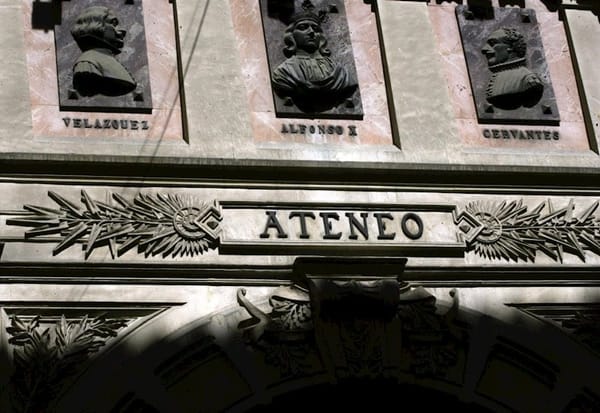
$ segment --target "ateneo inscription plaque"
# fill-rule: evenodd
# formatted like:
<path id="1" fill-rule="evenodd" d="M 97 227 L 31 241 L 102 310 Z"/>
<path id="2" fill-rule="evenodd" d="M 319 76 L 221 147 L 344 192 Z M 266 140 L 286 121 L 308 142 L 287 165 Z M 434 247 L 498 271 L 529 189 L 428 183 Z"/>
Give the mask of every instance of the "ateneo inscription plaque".
<path id="1" fill-rule="evenodd" d="M 62 2 L 61 24 L 55 27 L 55 36 L 60 104 L 61 110 L 90 111 L 151 112 L 152 105 L 142 5 L 142 1 L 106 0 L 101 2 L 93 0 L 80 0 L 74 1 Z"/>
<path id="2" fill-rule="evenodd" d="M 514 8 L 495 8 L 488 10 L 492 13 L 481 16 L 471 10 L 469 6 L 457 6 L 456 12 L 478 117 L 479 123 L 496 123 L 558 125 L 560 118 L 534 10 Z"/>
<path id="3" fill-rule="evenodd" d="M 261 9 L 276 115 L 283 117 L 357 119 L 362 119 L 363 115 L 359 88 L 343 1 L 337 0 L 298 0 L 282 2 L 260 0 Z"/>

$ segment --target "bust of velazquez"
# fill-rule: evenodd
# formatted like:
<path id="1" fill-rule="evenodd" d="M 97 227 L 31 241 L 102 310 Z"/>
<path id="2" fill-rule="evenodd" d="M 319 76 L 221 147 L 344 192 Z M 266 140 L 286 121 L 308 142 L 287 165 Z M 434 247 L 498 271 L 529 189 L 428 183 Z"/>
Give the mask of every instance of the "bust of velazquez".
<path id="1" fill-rule="evenodd" d="M 513 28 L 502 28 L 492 32 L 481 51 L 486 57 L 489 69 L 492 73 L 486 89 L 486 97 L 489 103 L 501 109 L 516 109 L 520 107 L 531 107 L 538 103 L 542 96 L 544 88 L 544 83 L 540 77 L 526 67 L 526 43 L 523 35 Z"/>
<path id="2" fill-rule="evenodd" d="M 99 94 L 110 96 L 120 96 L 133 91 L 136 87 L 136 82 L 131 74 L 115 57 L 120 53 L 124 45 L 124 39 L 126 32 L 119 27 L 119 21 L 115 14 L 108 7 L 95 6 L 85 9 L 77 18 L 75 24 L 70 31 L 72 35 L 82 52 L 73 65 L 73 87 L 81 96 L 93 96 Z"/>
<path id="3" fill-rule="evenodd" d="M 318 112 L 327 110 L 342 103 L 353 94 L 357 87 L 357 83 L 349 78 L 348 71 L 331 57 L 331 52 L 327 47 L 327 40 L 323 32 L 321 21 L 321 17 L 311 11 L 305 11 L 293 17 L 292 21 L 284 31 L 284 53 L 287 58 L 272 72 L 272 84 L 277 95 L 284 99 L 289 99 L 301 110 L 308 112 Z"/>

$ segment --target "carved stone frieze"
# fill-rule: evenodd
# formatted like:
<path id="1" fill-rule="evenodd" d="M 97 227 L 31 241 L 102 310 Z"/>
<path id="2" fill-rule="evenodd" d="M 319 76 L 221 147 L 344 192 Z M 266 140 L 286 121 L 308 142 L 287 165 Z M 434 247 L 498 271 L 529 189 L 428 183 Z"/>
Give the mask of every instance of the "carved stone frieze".
<path id="1" fill-rule="evenodd" d="M 267 314 L 258 308 L 245 297 L 246 293 L 244 289 L 238 290 L 237 296 L 238 302 L 253 318 L 239 322 L 238 328 L 242 330 L 248 342 L 264 351 L 266 361 L 270 364 L 278 367 L 281 371 L 283 376 L 293 375 L 309 371 L 311 366 L 309 355 L 315 352 L 314 339 L 314 330 L 310 300 L 307 291 L 298 286 L 281 287 L 270 296 L 269 301 L 272 311 Z"/>
<path id="2" fill-rule="evenodd" d="M 99 247 L 107 246 L 113 258 L 121 255 L 135 247 L 146 256 L 195 256 L 218 246 L 220 235 L 221 208 L 217 200 L 209 203 L 175 194 L 138 194 L 132 202 L 115 193 L 111 195 L 114 203 L 103 202 L 92 199 L 86 191 L 81 191 L 81 207 L 54 192 L 48 192 L 49 197 L 58 204 L 59 210 L 40 206 L 25 205 L 22 217 L 7 220 L 7 224 L 34 227 L 25 232 L 25 239 L 47 236 L 59 236 L 58 244 L 53 251 L 54 256 L 77 243 L 83 243 L 86 259 Z"/>
<path id="3" fill-rule="evenodd" d="M 600 353 L 600 305 L 588 303 L 584 304 L 569 303 L 554 304 L 543 303 L 545 304 L 524 304 L 512 305 L 521 310 L 550 322 L 564 331 L 571 335 L 578 341 L 585 345 L 594 351 Z"/>
<path id="4" fill-rule="evenodd" d="M 13 353 L 14 371 L 11 381 L 12 387 L 11 402 L 15 412 L 20 413 L 46 411 L 47 406 L 57 396 L 65 382 L 79 371 L 90 355 L 98 351 L 111 338 L 116 336 L 119 331 L 126 326 L 127 322 L 121 319 L 107 319 L 102 317 L 90 318 L 86 316 L 75 320 L 67 320 L 64 314 L 57 323 L 41 325 L 39 316 L 26 320 L 13 315 L 7 331 L 10 336 L 9 341 L 14 347 Z"/>
<path id="5" fill-rule="evenodd" d="M 238 326 L 250 343 L 264 352 L 266 360 L 281 369 L 284 375 L 306 372 L 310 369 L 309 355 L 317 353 L 327 368 L 340 378 L 383 378 L 400 368 L 420 376 L 444 377 L 450 368 L 457 365 L 459 348 L 463 340 L 463 332 L 453 323 L 458 309 L 458 300 L 453 290 L 454 303 L 450 310 L 440 314 L 434 297 L 420 287 L 415 289 L 391 279 L 372 280 L 308 278 L 308 291 L 297 286 L 280 288 L 268 300 L 273 311 L 265 313 L 247 300 L 243 289 L 238 290 L 238 303 L 248 311 L 252 318 L 240 322 Z M 398 358 L 391 354 L 402 354 Z"/>
<path id="6" fill-rule="evenodd" d="M 461 213 L 455 216 L 455 222 L 465 237 L 468 250 L 488 259 L 501 259 L 509 261 L 526 261 L 535 262 L 538 252 L 542 253 L 552 259 L 562 263 L 565 253 L 574 255 L 586 262 L 586 251 L 600 256 L 600 222 L 594 214 L 599 207 L 598 200 L 576 212 L 574 200 L 570 200 L 567 206 L 556 209 L 550 199 L 531 209 L 520 200 L 518 201 L 487 202 L 479 201 L 469 203 Z"/>
<path id="7" fill-rule="evenodd" d="M 454 289 L 450 294 L 453 300 L 453 306 L 446 312 L 439 315 L 436 304 L 436 298 L 420 287 L 402 294 L 397 316 L 402 322 L 402 331 L 403 345 L 410 354 L 410 367 L 413 373 L 419 376 L 444 377 L 449 368 L 457 364 L 459 348 L 464 340 L 464 332 L 453 323 L 459 308 L 458 296 Z"/>

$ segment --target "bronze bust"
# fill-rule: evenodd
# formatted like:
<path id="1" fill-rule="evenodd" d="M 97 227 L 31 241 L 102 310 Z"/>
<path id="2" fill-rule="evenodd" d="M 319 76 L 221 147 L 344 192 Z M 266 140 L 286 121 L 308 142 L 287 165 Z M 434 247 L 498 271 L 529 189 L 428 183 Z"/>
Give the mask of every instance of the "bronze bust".
<path id="1" fill-rule="evenodd" d="M 119 28 L 119 21 L 114 12 L 106 7 L 94 6 L 86 9 L 77 17 L 76 22 L 70 32 L 83 53 L 77 59 L 73 67 L 73 87 L 81 96 L 93 96 L 99 94 L 110 96 L 120 96 L 133 91 L 136 87 L 136 82 L 131 74 L 115 57 L 123 48 L 126 31 Z"/>
<path id="2" fill-rule="evenodd" d="M 309 9 L 294 16 L 284 32 L 284 54 L 287 58 L 272 72 L 272 82 L 275 92 L 282 98 L 292 102 L 301 110 L 308 112 L 318 112 L 327 110 L 338 105 L 351 96 L 358 86 L 356 82 L 351 80 L 345 68 L 331 58 L 331 52 L 327 47 L 327 41 L 321 26 L 323 15 L 317 15 Z"/>
<path id="3" fill-rule="evenodd" d="M 486 91 L 486 97 L 489 103 L 501 109 L 516 109 L 520 107 L 531 107 L 538 103 L 542 96 L 544 88 L 544 84 L 540 77 L 526 67 L 526 43 L 523 35 L 514 29 L 505 27 L 495 31 L 490 35 L 481 51 L 487 59 L 489 69 L 492 73 Z"/>

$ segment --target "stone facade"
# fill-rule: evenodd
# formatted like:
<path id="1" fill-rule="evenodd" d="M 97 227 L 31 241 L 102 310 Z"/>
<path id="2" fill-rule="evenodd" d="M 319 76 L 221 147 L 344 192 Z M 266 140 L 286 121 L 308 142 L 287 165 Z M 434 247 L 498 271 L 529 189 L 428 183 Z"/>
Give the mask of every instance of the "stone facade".
<path id="1" fill-rule="evenodd" d="M 77 100 L 67 60 L 79 54 L 66 22 L 100 3 L 86 0 L 68 12 L 61 1 L 0 0 L 0 36 L 5 64 L 0 66 L 0 335 L 0 411 L 113 412 L 249 412 L 302 409 L 321 394 L 335 395 L 336 405 L 323 401 L 322 408 L 383 408 L 400 392 L 427 411 L 448 406 L 470 411 L 569 412 L 600 410 L 600 388 L 595 377 L 600 365 L 600 188 L 598 67 L 594 58 L 600 39 L 599 7 L 587 1 L 416 1 L 404 0 L 264 1 L 155 0 L 143 3 L 143 20 L 138 17 L 139 1 L 108 0 L 92 13 L 122 18 L 102 17 L 103 42 L 123 45 L 109 54 L 136 78 L 144 70 L 135 45 L 145 38 L 149 87 L 120 94 L 113 106 L 60 107 L 58 72 L 67 73 L 66 99 Z M 320 112 L 317 102 L 308 110 L 274 91 L 269 55 L 280 63 L 300 54 L 287 68 L 303 69 L 307 90 L 341 91 L 345 74 L 334 59 L 353 59 L 358 89 Z M 519 100 L 533 88 L 544 92 L 515 106 L 495 103 L 484 92 L 491 76 Z M 53 32 L 58 29 L 71 54 L 56 49 Z M 520 29 L 525 48 L 505 38 Z M 288 33 L 275 43 L 263 30 Z M 112 92 L 100 90 L 101 102 L 110 101 Z M 279 55 L 292 43 L 301 50 Z M 277 116 L 276 101 L 290 117 Z M 137 43 L 118 31 L 121 25 Z M 508 61 L 491 62 L 505 53 Z"/>

